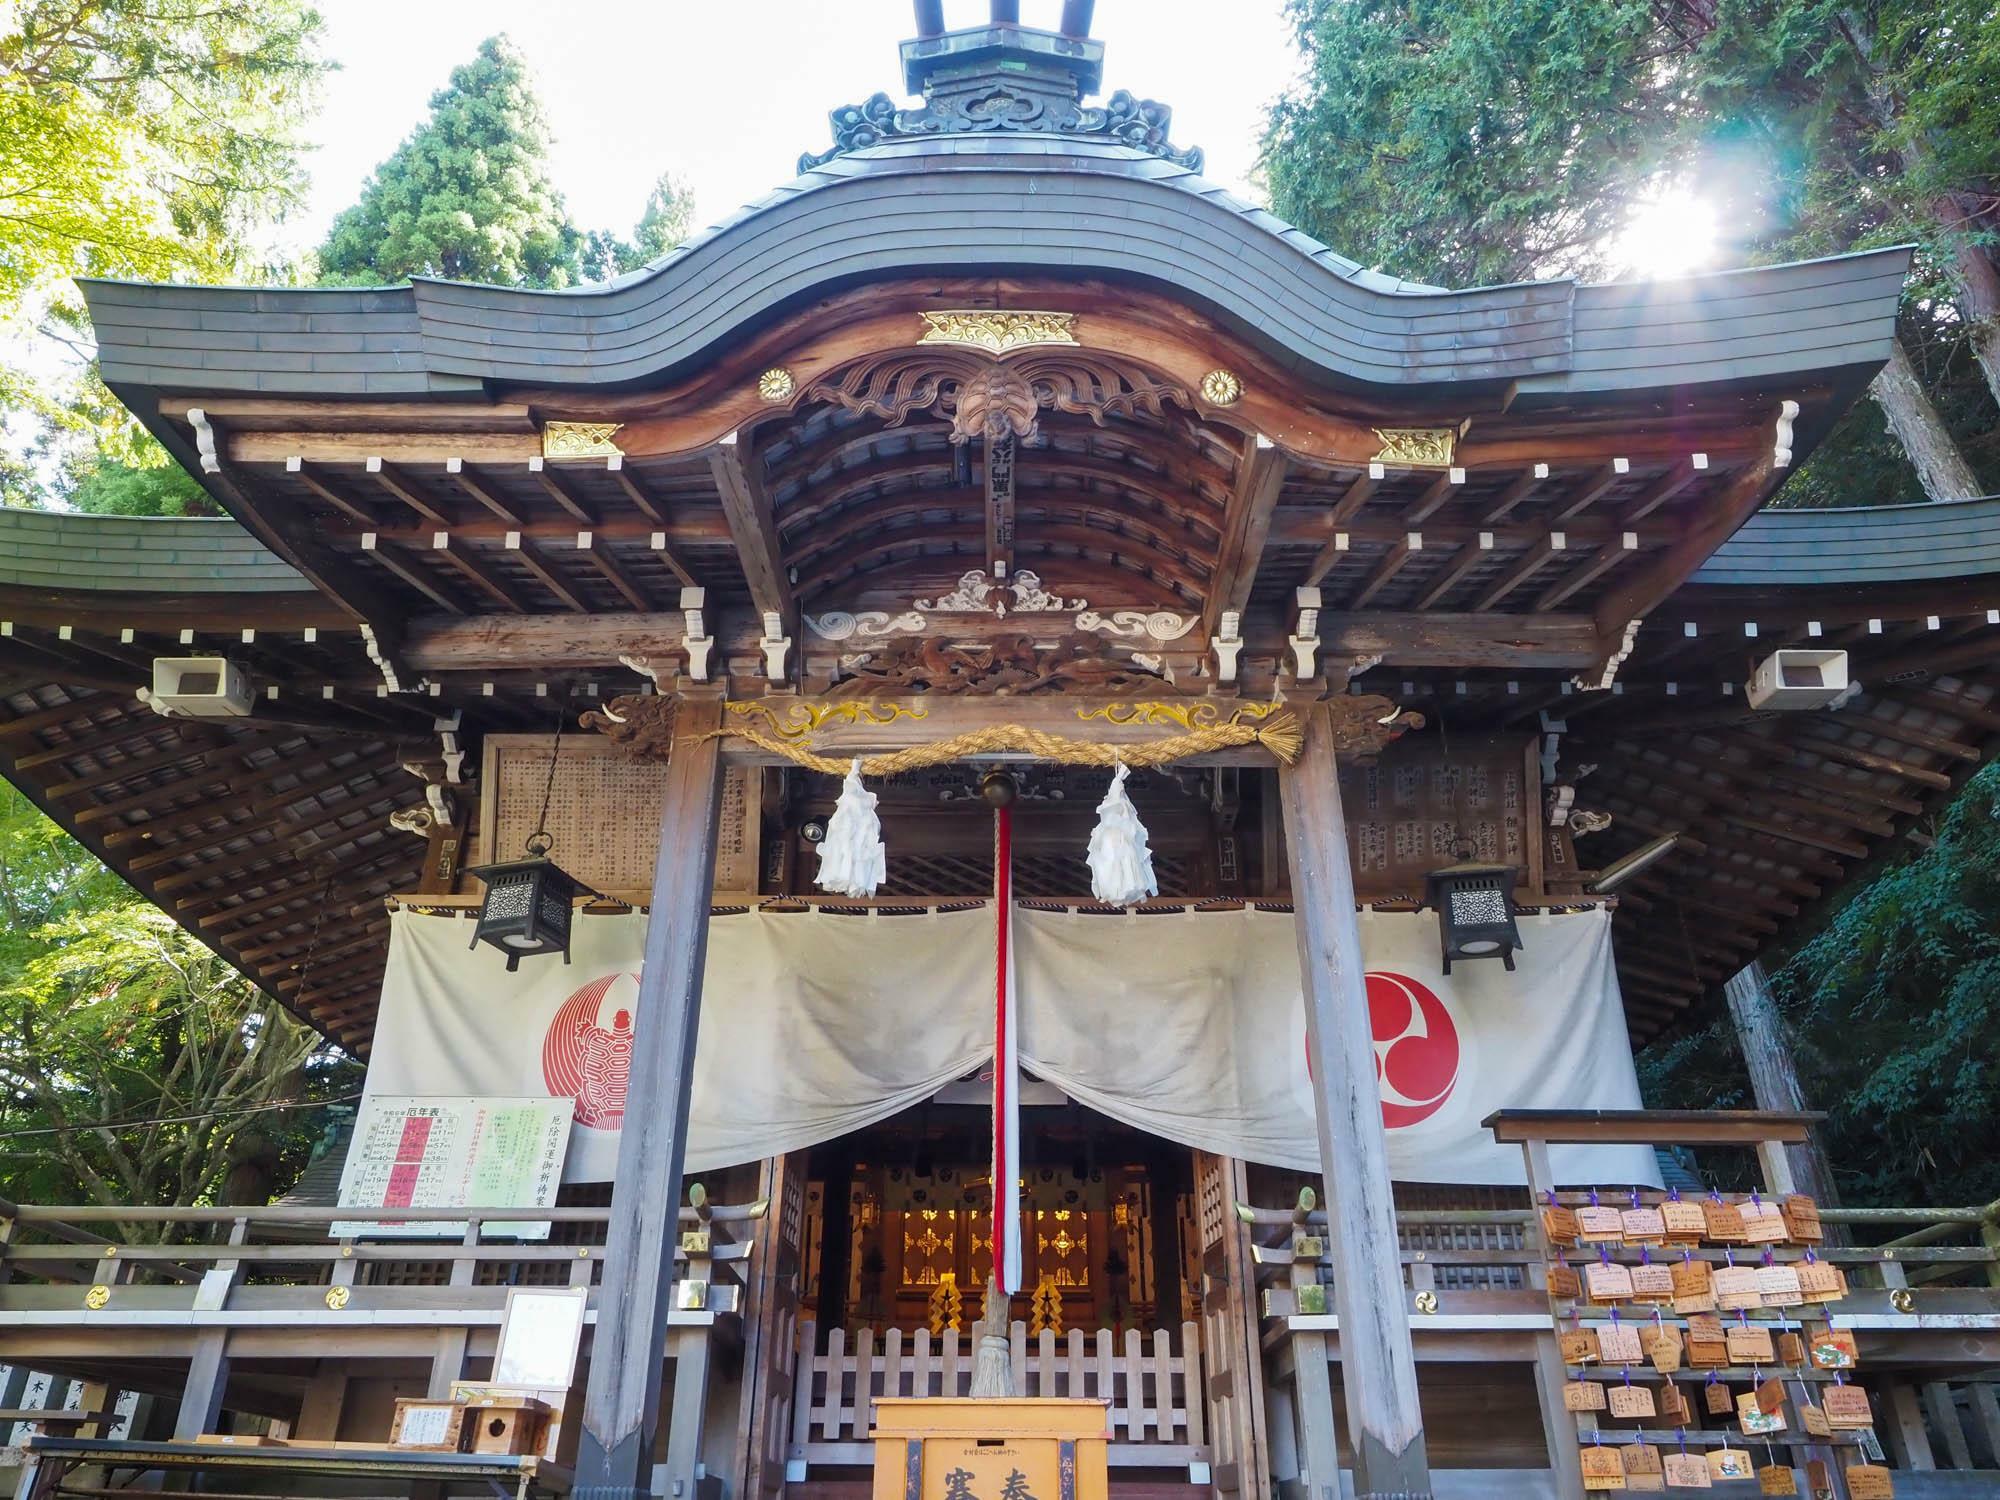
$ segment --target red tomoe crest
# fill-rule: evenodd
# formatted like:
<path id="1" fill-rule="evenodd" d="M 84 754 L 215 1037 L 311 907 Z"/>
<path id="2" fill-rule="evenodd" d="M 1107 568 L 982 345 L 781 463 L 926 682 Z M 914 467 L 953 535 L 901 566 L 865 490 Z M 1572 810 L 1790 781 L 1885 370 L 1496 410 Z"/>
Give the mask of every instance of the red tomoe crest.
<path id="1" fill-rule="evenodd" d="M 637 976 L 613 972 L 584 984 L 563 1003 L 551 1022 L 541 1051 L 545 1085 L 553 1097 L 571 1096 L 576 1100 L 575 1123 L 604 1130 L 620 1129 L 624 1115 L 632 1051 L 633 1030 L 630 1010 L 618 1008 L 608 1029 L 600 1023 L 600 1011 L 612 986 L 625 977 L 637 984 Z"/>
<path id="2" fill-rule="evenodd" d="M 1385 971 L 1368 971 L 1365 978 L 1375 1056 L 1375 1070 L 1385 1128 L 1394 1129 L 1413 1125 L 1433 1115 L 1449 1098 L 1457 1081 L 1461 1052 L 1458 1030 L 1443 1000 L 1427 986 L 1407 976 Z M 1307 1046 L 1307 1073 L 1312 1077 L 1312 1060 Z"/>

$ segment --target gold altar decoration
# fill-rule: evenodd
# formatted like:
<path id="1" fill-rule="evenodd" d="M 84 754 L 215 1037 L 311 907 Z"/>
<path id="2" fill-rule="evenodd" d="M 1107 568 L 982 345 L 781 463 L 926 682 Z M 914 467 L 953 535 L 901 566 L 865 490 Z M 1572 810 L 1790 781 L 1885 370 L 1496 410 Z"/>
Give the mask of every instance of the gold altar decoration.
<path id="1" fill-rule="evenodd" d="M 860 757 L 862 774 L 871 777 L 886 777 L 990 754 L 1023 753 L 1060 764 L 1111 767 L 1153 768 L 1224 749 L 1260 744 L 1286 766 L 1295 762 L 1303 749 L 1303 733 L 1295 714 L 1273 714 L 1260 723 L 1237 722 L 1206 725 L 1149 743 L 1115 744 L 1077 739 L 1021 724 L 998 724 L 889 753 Z M 606 708 L 584 714 L 582 722 L 636 754 L 670 757 L 673 740 L 671 699 L 660 695 L 622 696 Z M 737 738 L 807 769 L 834 776 L 845 776 L 855 756 L 821 755 L 802 742 L 739 725 L 707 732 L 702 738 Z"/>
<path id="2" fill-rule="evenodd" d="M 1375 428 L 1374 432 L 1384 446 L 1372 456 L 1372 462 L 1412 466 L 1449 467 L 1453 460 L 1456 434 L 1453 428 Z"/>
<path id="3" fill-rule="evenodd" d="M 1211 404 L 1222 406 L 1232 405 L 1240 399 L 1244 392 L 1244 385 L 1240 377 L 1232 371 L 1220 367 L 1209 371 L 1202 377 L 1199 388 L 1203 399 Z"/>
<path id="4" fill-rule="evenodd" d="M 329 1310 L 338 1311 L 343 1309 L 348 1305 L 351 1295 L 350 1288 L 345 1285 L 336 1285 L 327 1289 L 323 1299 Z"/>
<path id="5" fill-rule="evenodd" d="M 91 1311 L 101 1310 L 108 1305 L 111 1294 L 110 1287 L 102 1282 L 91 1286 L 84 1296 L 84 1306 Z"/>
<path id="6" fill-rule="evenodd" d="M 1001 355 L 1021 348 L 1050 345 L 1074 345 L 1078 342 L 1073 333 L 1075 314 L 1044 311 L 950 310 L 920 313 L 926 327 L 918 344 L 951 344 L 978 348 Z"/>
<path id="7" fill-rule="evenodd" d="M 768 403 L 777 403 L 785 400 L 793 394 L 796 388 L 795 378 L 789 369 L 782 367 L 772 367 L 762 372 L 758 377 L 757 388 L 760 398 Z"/>
<path id="8" fill-rule="evenodd" d="M 542 451 L 545 458 L 563 459 L 622 456 L 622 449 L 612 440 L 623 424 L 549 421 L 542 426 Z"/>

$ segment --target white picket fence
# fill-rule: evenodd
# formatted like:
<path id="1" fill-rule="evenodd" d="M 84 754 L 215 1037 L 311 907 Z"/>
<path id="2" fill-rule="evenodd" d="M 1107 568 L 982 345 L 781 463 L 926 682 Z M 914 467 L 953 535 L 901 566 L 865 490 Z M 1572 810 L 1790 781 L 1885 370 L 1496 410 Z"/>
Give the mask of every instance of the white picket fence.
<path id="1" fill-rule="evenodd" d="M 1198 1329 L 1183 1322 L 1177 1340 L 1170 1331 L 1044 1331 L 1030 1338 L 1025 1322 L 1014 1322 L 1009 1331 L 1016 1391 L 1023 1396 L 1098 1399 L 1109 1401 L 1110 1464 L 1127 1467 L 1185 1467 L 1205 1475 L 1207 1461 Z M 791 1470 L 797 1478 L 813 1465 L 872 1465 L 873 1401 L 887 1397 L 961 1397 L 969 1395 L 979 1324 L 969 1334 L 889 1331 L 831 1329 L 820 1353 L 815 1323 L 801 1320 L 792 1411 Z"/>

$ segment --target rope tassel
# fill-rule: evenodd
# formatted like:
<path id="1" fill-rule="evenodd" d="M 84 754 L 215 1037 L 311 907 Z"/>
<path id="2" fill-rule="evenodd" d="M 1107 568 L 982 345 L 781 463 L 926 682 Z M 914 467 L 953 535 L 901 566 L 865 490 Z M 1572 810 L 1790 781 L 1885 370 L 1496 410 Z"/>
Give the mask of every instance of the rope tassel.
<path id="1" fill-rule="evenodd" d="M 1092 891 L 1098 901 L 1126 907 L 1159 894 L 1147 833 L 1125 789 L 1129 769 L 1121 762 L 1117 766 L 1109 788 L 1097 809 L 1099 817 L 1089 842 L 1087 861 L 1092 873 Z"/>
<path id="2" fill-rule="evenodd" d="M 861 781 L 862 761 L 856 756 L 848 771 L 820 848 L 820 865 L 814 883 L 830 893 L 858 899 L 872 897 L 885 879 L 886 865 L 876 795 L 866 789 Z"/>

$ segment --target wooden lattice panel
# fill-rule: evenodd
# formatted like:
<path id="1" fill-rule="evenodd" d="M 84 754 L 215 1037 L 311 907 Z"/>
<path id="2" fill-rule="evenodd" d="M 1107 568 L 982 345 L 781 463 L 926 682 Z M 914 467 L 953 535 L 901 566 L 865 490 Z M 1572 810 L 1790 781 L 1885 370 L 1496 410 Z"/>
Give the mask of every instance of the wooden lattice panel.
<path id="1" fill-rule="evenodd" d="M 634 759 L 606 740 L 565 740 L 549 797 L 546 826 L 554 841 L 553 858 L 579 881 L 609 895 L 650 891 L 668 768 L 663 763 Z M 485 742 L 480 819 L 480 858 L 493 862 L 520 857 L 526 838 L 536 829 L 550 767 L 552 739 L 537 735 L 489 735 Z M 752 794 L 751 772 L 735 767 L 725 773 L 714 885 L 718 896 L 754 894 L 757 888 L 759 799 Z"/>

